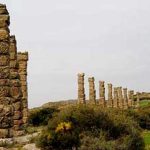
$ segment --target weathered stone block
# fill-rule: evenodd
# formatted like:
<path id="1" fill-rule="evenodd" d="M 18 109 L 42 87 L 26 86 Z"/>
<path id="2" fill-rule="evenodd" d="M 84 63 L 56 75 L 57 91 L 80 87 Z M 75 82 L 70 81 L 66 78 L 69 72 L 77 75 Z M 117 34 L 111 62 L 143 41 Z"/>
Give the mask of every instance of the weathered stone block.
<path id="1" fill-rule="evenodd" d="M 13 106 L 9 105 L 5 105 L 7 106 L 4 106 L 3 111 L 5 112 L 5 116 L 12 116 L 13 114 Z"/>
<path id="2" fill-rule="evenodd" d="M 8 12 L 6 8 L 6 5 L 0 4 L 0 15 L 3 14 L 8 14 Z"/>
<path id="3" fill-rule="evenodd" d="M 9 95 L 9 86 L 2 86 L 4 87 L 0 87 L 0 97 L 8 97 Z"/>
<path id="4" fill-rule="evenodd" d="M 18 98 L 22 96 L 22 93 L 20 87 L 11 87 L 10 90 L 10 95 L 14 98 Z"/>
<path id="5" fill-rule="evenodd" d="M 21 111 L 22 106 L 20 105 L 22 105 L 21 102 L 22 101 L 19 101 L 13 104 L 15 112 L 16 111 Z"/>
<path id="6" fill-rule="evenodd" d="M 8 66 L 9 64 L 9 55 L 1 55 L 0 58 L 0 66 Z"/>
<path id="7" fill-rule="evenodd" d="M 21 86 L 20 81 L 19 79 L 11 79 L 10 82 L 10 86 L 20 87 Z"/>
<path id="8" fill-rule="evenodd" d="M 23 123 L 22 119 L 18 120 L 14 120 L 14 125 L 16 125 L 21 126 Z"/>
<path id="9" fill-rule="evenodd" d="M 10 117 L 4 117 L 4 119 L 3 117 L 1 121 L 0 119 L 1 123 L 0 121 L 0 128 L 7 129 L 7 128 L 11 128 L 13 125 L 12 118 Z"/>
<path id="10" fill-rule="evenodd" d="M 0 67 L 0 79 L 5 79 L 9 78 L 9 67 Z"/>
<path id="11" fill-rule="evenodd" d="M 12 98 L 12 102 L 15 103 L 21 100 L 20 96 L 19 98 Z"/>
<path id="12" fill-rule="evenodd" d="M 17 68 L 18 64 L 17 66 L 17 61 L 15 60 L 11 61 L 10 62 L 10 68 Z"/>
<path id="13" fill-rule="evenodd" d="M 13 72 L 13 70 L 10 75 L 10 79 L 18 79 L 19 77 L 18 73 L 17 72 Z"/>
<path id="14" fill-rule="evenodd" d="M 20 75 L 20 80 L 23 81 L 27 81 L 27 76 L 25 75 Z"/>
<path id="15" fill-rule="evenodd" d="M 25 131 L 23 130 L 19 130 L 17 131 L 13 131 L 13 135 L 16 137 L 21 136 L 25 134 Z"/>
<path id="16" fill-rule="evenodd" d="M 0 105 L 8 105 L 12 102 L 12 98 L 8 97 L 0 97 Z"/>
<path id="17" fill-rule="evenodd" d="M 13 60 L 18 61 L 16 60 L 17 58 L 16 53 L 15 52 L 11 52 L 10 55 L 10 59 Z"/>
<path id="18" fill-rule="evenodd" d="M 22 107 L 24 108 L 28 108 L 28 104 L 27 99 L 26 99 L 22 101 Z"/>
<path id="19" fill-rule="evenodd" d="M 9 137 L 9 129 L 0 129 L 0 138 L 5 138 Z"/>
<path id="20" fill-rule="evenodd" d="M 5 28 L 0 28 L 0 40 L 4 40 L 9 38 L 9 30 Z"/>
<path id="21" fill-rule="evenodd" d="M 13 128 L 14 131 L 18 131 L 22 129 L 22 127 L 17 125 L 14 125 Z"/>
<path id="22" fill-rule="evenodd" d="M 28 52 L 20 53 L 19 51 L 18 56 L 18 60 L 21 61 L 27 61 L 28 59 Z"/>
<path id="23" fill-rule="evenodd" d="M 28 123 L 28 117 L 23 117 L 23 122 L 24 124 Z M 85 103 L 81 103 L 79 104 L 83 104 Z M 81 102 L 82 102 L 82 101 L 81 100 Z"/>
<path id="24" fill-rule="evenodd" d="M 1 13 L 0 18 L 0 28 L 7 27 L 7 26 L 9 23 L 9 15 L 5 14 L 2 15 Z"/>
<path id="25" fill-rule="evenodd" d="M 18 120 L 22 118 L 22 113 L 19 111 L 15 111 L 14 114 L 14 120 Z"/>
<path id="26" fill-rule="evenodd" d="M 26 118 L 28 115 L 28 109 L 26 108 L 27 109 L 23 109 L 23 113 Z"/>
<path id="27" fill-rule="evenodd" d="M 0 105 L 3 105 L 1 104 L 5 105 L 9 105 L 11 103 L 12 99 L 9 97 L 0 97 Z"/>
<path id="28" fill-rule="evenodd" d="M 0 86 L 9 86 L 10 81 L 9 83 L 10 80 L 8 79 L 0 79 Z"/>
<path id="29" fill-rule="evenodd" d="M 8 54 L 9 52 L 9 46 L 8 42 L 0 42 L 0 54 Z"/>
<path id="30" fill-rule="evenodd" d="M 26 92 L 22 92 L 22 96 L 23 98 L 27 98 L 28 93 Z"/>

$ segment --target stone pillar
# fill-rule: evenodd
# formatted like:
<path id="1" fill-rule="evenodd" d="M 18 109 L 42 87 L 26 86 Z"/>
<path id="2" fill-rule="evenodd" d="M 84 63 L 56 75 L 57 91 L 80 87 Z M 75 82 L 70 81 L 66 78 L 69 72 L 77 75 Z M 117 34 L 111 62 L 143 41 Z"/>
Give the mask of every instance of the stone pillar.
<path id="1" fill-rule="evenodd" d="M 100 98 L 99 102 L 101 106 L 106 107 L 105 94 L 105 82 L 103 81 L 99 81 L 99 98 Z"/>
<path id="2" fill-rule="evenodd" d="M 123 98 L 122 91 L 122 87 L 118 87 L 118 100 L 119 104 L 118 104 L 120 109 L 123 109 Z"/>
<path id="3" fill-rule="evenodd" d="M 24 132 L 22 128 L 23 121 L 22 120 L 22 96 L 21 85 L 19 77 L 18 68 L 19 70 L 18 66 L 17 55 L 17 48 L 16 43 L 15 36 L 11 36 L 10 39 L 10 78 L 11 76 L 10 81 L 10 92 L 11 96 L 13 99 L 14 113 L 13 120 L 14 124 L 13 129 L 13 136 L 20 136 L 24 134 Z"/>
<path id="4" fill-rule="evenodd" d="M 131 90 L 128 92 L 129 101 L 128 99 L 128 105 L 129 107 L 133 107 L 134 105 L 134 92 L 135 91 Z"/>
<path id="5" fill-rule="evenodd" d="M 88 79 L 89 83 L 89 103 L 92 104 L 96 104 L 96 93 L 94 81 L 95 81 L 94 77 L 92 77 Z"/>
<path id="6" fill-rule="evenodd" d="M 113 88 L 112 84 L 108 84 L 108 107 L 113 107 L 113 102 L 112 89 Z"/>
<path id="7" fill-rule="evenodd" d="M 9 46 L 10 41 L 9 28 L 8 29 L 9 23 L 9 15 L 5 5 L 0 4 L 0 138 L 7 138 L 12 137 L 12 133 L 13 121 L 13 114 L 12 99 L 10 96 L 10 66 L 9 68 L 10 63 Z"/>
<path id="8" fill-rule="evenodd" d="M 78 73 L 78 104 L 86 104 L 86 99 L 85 101 L 86 97 L 85 99 L 86 96 L 85 95 L 84 82 L 84 78 L 85 74 L 84 73 L 80 73 L 79 75 Z"/>
<path id="9" fill-rule="evenodd" d="M 128 99 L 127 88 L 124 88 L 123 91 L 123 101 L 124 109 L 127 109 L 128 107 Z"/>
<path id="10" fill-rule="evenodd" d="M 114 108 L 118 108 L 119 107 L 118 104 L 118 88 L 116 86 L 114 89 L 114 93 L 113 106 Z"/>
<path id="11" fill-rule="evenodd" d="M 24 126 L 26 126 L 28 123 L 28 95 L 27 80 L 27 65 L 28 57 L 28 53 L 26 52 L 23 53 L 19 52 L 17 56 L 18 61 L 19 65 L 19 73 L 21 85 L 22 95 L 23 95 L 22 98 L 22 106 L 23 122 Z"/>
<path id="12" fill-rule="evenodd" d="M 136 106 L 137 107 L 141 106 L 140 105 L 140 93 L 138 92 L 135 94 L 137 95 Z"/>

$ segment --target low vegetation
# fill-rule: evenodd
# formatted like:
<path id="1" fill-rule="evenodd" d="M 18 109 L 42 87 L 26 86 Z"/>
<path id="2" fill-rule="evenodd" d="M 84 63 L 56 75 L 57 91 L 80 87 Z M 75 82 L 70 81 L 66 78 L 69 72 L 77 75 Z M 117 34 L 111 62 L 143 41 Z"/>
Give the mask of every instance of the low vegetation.
<path id="1" fill-rule="evenodd" d="M 90 106 L 68 106 L 63 109 L 55 108 L 57 107 L 44 108 L 37 110 L 32 111 L 30 118 L 30 123 L 31 127 L 36 125 L 38 129 L 38 127 L 42 125 L 44 127 L 40 135 L 35 140 L 37 146 L 44 150 L 149 150 L 150 148 L 150 106 L 148 102 L 147 105 L 141 105 L 141 107 L 137 109 L 119 110 L 121 109 L 103 109 L 97 106 L 94 107 Z M 38 120 L 37 122 L 34 120 Z"/>
<path id="2" fill-rule="evenodd" d="M 54 107 L 45 107 L 38 109 L 34 109 L 30 111 L 29 121 L 29 125 L 32 126 L 40 126 L 47 125 L 50 118 L 52 118 L 52 116 L 54 112 L 58 112 L 58 109 Z"/>
<path id="3" fill-rule="evenodd" d="M 63 110 L 56 114 L 50 119 L 47 127 L 40 136 L 37 141 L 37 145 L 45 150 L 69 150 L 73 149 L 86 150 L 105 150 L 119 149 L 124 150 L 128 149 L 137 150 L 142 150 L 144 147 L 144 142 L 142 137 L 140 133 L 140 128 L 138 124 L 131 117 L 127 116 L 125 112 L 119 110 L 101 109 L 98 107 L 93 108 L 88 106 L 84 107 L 78 107 L 69 107 Z"/>

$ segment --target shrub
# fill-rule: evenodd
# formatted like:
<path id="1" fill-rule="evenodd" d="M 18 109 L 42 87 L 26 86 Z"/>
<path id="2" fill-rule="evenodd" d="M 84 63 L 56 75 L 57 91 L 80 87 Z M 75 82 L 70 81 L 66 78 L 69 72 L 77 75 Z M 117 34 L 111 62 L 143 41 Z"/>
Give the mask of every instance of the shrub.
<path id="1" fill-rule="evenodd" d="M 55 108 L 41 108 L 39 109 L 33 110 L 30 112 L 29 119 L 29 124 L 33 126 L 36 126 L 47 125 L 50 118 L 52 118 L 52 116 L 54 112 L 58 112 L 59 111 Z"/>
<path id="2" fill-rule="evenodd" d="M 139 125 L 142 129 L 150 129 L 150 106 L 145 106 L 147 107 L 142 107 L 136 110 L 128 110 L 126 111 L 127 115 L 128 116 L 132 117 Z"/>
<path id="3" fill-rule="evenodd" d="M 37 142 L 37 145 L 45 149 L 62 150 L 70 150 L 76 146 L 82 150 L 86 149 L 93 150 L 110 150 L 113 146 L 113 149 L 124 150 L 132 149 L 143 150 L 144 144 L 143 140 L 140 134 L 140 129 L 138 125 L 132 118 L 133 117 L 128 116 L 126 112 L 116 109 L 101 109 L 98 107 L 94 107 L 96 108 L 86 106 L 82 107 L 70 107 L 63 110 L 59 113 L 54 115 L 52 119 L 49 121 L 47 129 L 43 131 Z"/>

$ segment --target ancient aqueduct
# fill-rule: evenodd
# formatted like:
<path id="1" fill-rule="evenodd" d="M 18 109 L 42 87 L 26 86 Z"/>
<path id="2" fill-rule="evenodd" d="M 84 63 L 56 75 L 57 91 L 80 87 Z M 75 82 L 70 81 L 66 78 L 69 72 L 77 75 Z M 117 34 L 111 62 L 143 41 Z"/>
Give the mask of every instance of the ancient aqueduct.
<path id="1" fill-rule="evenodd" d="M 11 36 L 9 31 L 10 17 L 5 5 L 0 4 L 0 138 L 9 138 L 24 135 L 25 133 L 24 129 L 28 123 L 28 102 L 27 79 L 27 70 L 28 52 L 17 52 L 17 46 L 15 36 Z M 122 90 L 121 86 L 113 89 L 112 84 L 108 84 L 108 100 L 105 100 L 105 85 L 104 81 L 99 81 L 99 97 L 97 102 L 96 97 L 96 93 L 94 81 L 93 77 L 89 79 L 89 99 L 88 103 L 96 105 L 100 105 L 104 107 L 113 107 L 117 108 L 126 109 L 130 107 L 138 107 L 140 98 L 138 92 L 136 96 L 136 101 L 134 98 L 134 91 L 127 91 L 127 87 Z M 86 99 L 84 85 L 84 74 L 78 74 L 78 104 L 86 104 Z"/>

